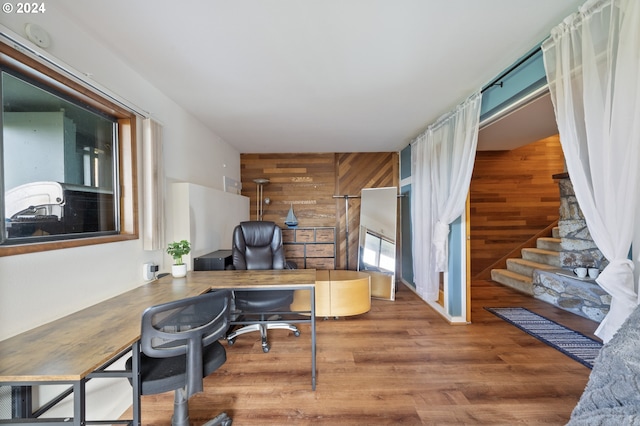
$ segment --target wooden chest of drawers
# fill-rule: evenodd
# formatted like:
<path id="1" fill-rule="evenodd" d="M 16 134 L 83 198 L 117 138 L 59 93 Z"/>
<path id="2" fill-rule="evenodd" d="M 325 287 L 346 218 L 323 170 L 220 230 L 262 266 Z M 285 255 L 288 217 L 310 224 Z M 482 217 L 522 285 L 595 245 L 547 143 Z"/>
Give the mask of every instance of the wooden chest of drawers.
<path id="1" fill-rule="evenodd" d="M 296 263 L 300 269 L 335 269 L 336 261 L 336 231 L 335 227 L 314 227 L 312 228 L 301 228 L 283 229 L 283 241 L 285 257 L 288 261 L 292 261 Z"/>

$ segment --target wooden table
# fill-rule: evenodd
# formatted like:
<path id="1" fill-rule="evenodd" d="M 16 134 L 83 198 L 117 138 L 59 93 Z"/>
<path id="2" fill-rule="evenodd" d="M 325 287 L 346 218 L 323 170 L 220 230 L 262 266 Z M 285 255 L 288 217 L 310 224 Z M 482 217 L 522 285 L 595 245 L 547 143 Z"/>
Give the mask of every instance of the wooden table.
<path id="1" fill-rule="evenodd" d="M 137 377 L 138 367 L 135 361 L 132 372 L 116 371 L 108 372 L 103 369 L 132 349 L 137 362 L 139 347 L 141 314 L 147 307 L 202 294 L 213 289 L 271 290 L 276 289 L 308 290 L 313 298 L 316 274 L 314 270 L 254 270 L 250 271 L 203 271 L 189 272 L 186 278 L 164 277 L 87 308 L 0 342 L 0 385 L 31 386 L 42 384 L 63 383 L 72 385 L 74 397 L 74 425 L 86 425 L 85 400 L 85 384 L 88 379 L 102 377 Z M 312 340 L 311 357 L 312 390 L 316 384 L 316 342 L 315 321 L 309 320 Z M 134 424 L 140 424 L 140 395 L 138 383 L 133 380 L 133 398 Z M 47 424 L 70 424 L 67 419 L 38 419 Z M 315 313 L 315 298 L 311 306 L 312 319 Z M 12 422 L 0 420 L 0 424 Z"/>

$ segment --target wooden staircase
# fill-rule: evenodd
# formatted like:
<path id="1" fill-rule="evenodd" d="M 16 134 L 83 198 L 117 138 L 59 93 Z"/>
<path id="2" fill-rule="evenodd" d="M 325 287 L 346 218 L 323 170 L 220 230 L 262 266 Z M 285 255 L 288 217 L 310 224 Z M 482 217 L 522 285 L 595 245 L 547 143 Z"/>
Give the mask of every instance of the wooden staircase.
<path id="1" fill-rule="evenodd" d="M 521 258 L 510 258 L 506 260 L 506 269 L 491 269 L 491 279 L 506 286 L 513 288 L 529 295 L 533 295 L 533 286 L 532 282 L 534 269 L 544 269 L 548 270 L 560 268 L 560 261 L 561 241 L 559 237 L 559 230 L 557 226 L 552 229 L 552 236 L 536 238 L 536 248 L 523 248 L 521 251 Z"/>

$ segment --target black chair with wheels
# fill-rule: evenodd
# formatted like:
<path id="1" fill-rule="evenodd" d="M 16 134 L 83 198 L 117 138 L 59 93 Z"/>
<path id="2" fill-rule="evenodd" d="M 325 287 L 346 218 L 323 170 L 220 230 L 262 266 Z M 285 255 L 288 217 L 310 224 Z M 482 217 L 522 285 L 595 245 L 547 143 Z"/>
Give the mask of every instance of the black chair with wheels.
<path id="1" fill-rule="evenodd" d="M 233 264 L 230 269 L 245 270 L 295 269 L 295 264 L 285 261 L 281 230 L 274 222 L 266 221 L 248 221 L 240 223 L 233 231 L 232 254 Z M 269 312 L 287 310 L 293 301 L 294 290 L 262 290 L 258 291 L 234 291 L 235 308 L 247 317 L 256 317 L 256 323 L 246 325 L 231 332 L 227 337 L 228 344 L 233 345 L 237 336 L 258 330 L 261 334 L 263 352 L 269 352 L 270 348 L 267 338 L 267 329 L 284 329 L 292 331 L 296 337 L 301 333 L 295 325 L 282 322 L 275 320 L 269 321 L 267 316 Z"/>
<path id="2" fill-rule="evenodd" d="M 149 307 L 143 312 L 140 346 L 140 389 L 142 395 L 156 394 L 175 390 L 174 410 L 172 418 L 172 426 L 189 426 L 188 400 L 192 395 L 203 391 L 203 379 L 224 364 L 226 360 L 226 351 L 218 340 L 224 337 L 229 328 L 232 296 L 231 291 L 223 290 L 208 293 L 198 296 Z M 228 426 L 232 424 L 232 420 L 224 413 L 205 423 L 205 426 L 223 425 Z M 127 368 L 131 369 L 132 359 L 127 360 Z"/>

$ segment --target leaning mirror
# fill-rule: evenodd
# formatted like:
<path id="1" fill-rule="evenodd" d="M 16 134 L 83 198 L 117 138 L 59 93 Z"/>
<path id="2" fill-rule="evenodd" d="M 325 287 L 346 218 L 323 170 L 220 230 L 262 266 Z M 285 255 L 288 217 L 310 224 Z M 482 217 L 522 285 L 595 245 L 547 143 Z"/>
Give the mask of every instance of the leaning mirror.
<path id="1" fill-rule="evenodd" d="M 396 235 L 397 209 L 397 188 L 393 187 L 385 188 L 370 188 L 361 190 L 361 202 L 359 242 L 358 270 L 370 273 L 371 281 L 372 297 L 376 297 L 391 300 L 395 299 Z"/>

